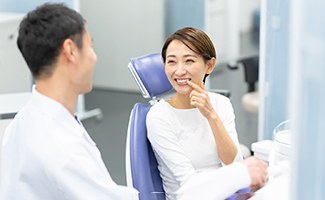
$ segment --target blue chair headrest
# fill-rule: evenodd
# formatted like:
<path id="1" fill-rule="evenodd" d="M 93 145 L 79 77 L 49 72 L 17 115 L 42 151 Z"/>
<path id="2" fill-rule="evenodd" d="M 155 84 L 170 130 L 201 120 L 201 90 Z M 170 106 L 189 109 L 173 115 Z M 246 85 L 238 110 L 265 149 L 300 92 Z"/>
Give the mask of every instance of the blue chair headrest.
<path id="1" fill-rule="evenodd" d="M 172 89 L 172 86 L 168 80 L 167 76 L 166 76 L 164 68 L 164 64 L 160 53 L 154 53 L 146 55 L 132 58 L 128 66 L 140 89 L 144 98 L 152 98 L 163 94 L 168 91 Z"/>

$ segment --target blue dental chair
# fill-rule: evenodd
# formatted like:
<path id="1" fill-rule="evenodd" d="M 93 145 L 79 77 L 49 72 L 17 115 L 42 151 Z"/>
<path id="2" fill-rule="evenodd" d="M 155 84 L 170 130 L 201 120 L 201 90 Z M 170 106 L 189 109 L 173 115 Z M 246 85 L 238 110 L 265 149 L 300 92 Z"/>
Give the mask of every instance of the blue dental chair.
<path id="1" fill-rule="evenodd" d="M 160 53 L 153 53 L 135 58 L 132 58 L 128 66 L 139 87 L 144 98 L 150 99 L 149 104 L 136 103 L 133 108 L 130 116 L 126 144 L 126 169 L 127 185 L 136 188 L 139 192 L 139 200 L 165 200 L 165 193 L 162 184 L 162 180 L 159 173 L 157 161 L 149 141 L 147 138 L 146 116 L 151 106 L 157 101 L 167 96 L 161 96 L 172 90 L 172 87 L 167 78 L 165 73 L 163 61 Z M 247 188 L 239 191 L 235 194 L 228 198 L 228 200 L 234 200 L 242 193 L 247 193 Z M 220 90 L 222 94 L 229 97 L 229 92 L 224 90 Z M 215 90 L 213 91 L 217 92 L 219 91 Z"/>
<path id="2" fill-rule="evenodd" d="M 127 185 L 136 188 L 139 192 L 139 200 L 165 200 L 165 195 L 162 184 L 162 180 L 159 174 L 158 165 L 152 149 L 147 137 L 146 120 L 146 116 L 151 106 L 150 104 L 136 103 L 133 108 L 130 118 L 128 130 L 126 150 L 126 165 Z M 172 88 L 165 74 L 164 67 L 160 53 L 151 54 L 131 59 L 131 61 L 128 66 L 140 89 L 144 98 L 149 98 L 153 101 L 157 100 L 158 96 L 171 90 Z"/>

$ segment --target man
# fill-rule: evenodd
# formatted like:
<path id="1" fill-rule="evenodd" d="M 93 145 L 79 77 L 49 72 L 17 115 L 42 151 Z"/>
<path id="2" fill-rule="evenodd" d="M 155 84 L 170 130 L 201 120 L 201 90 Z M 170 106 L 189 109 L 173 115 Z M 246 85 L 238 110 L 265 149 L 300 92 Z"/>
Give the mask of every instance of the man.
<path id="1" fill-rule="evenodd" d="M 44 4 L 27 14 L 20 24 L 17 44 L 35 80 L 35 84 L 31 100 L 20 111 L 7 129 L 4 138 L 3 148 L 0 199 L 7 200 L 24 199 L 43 200 L 74 199 L 97 200 L 106 199 L 120 200 L 133 199 L 137 194 L 136 189 L 116 185 L 110 176 L 103 162 L 99 151 L 95 144 L 74 113 L 77 101 L 79 95 L 91 91 L 92 87 L 92 77 L 97 58 L 92 46 L 92 39 L 85 27 L 85 22 L 81 15 L 62 4 Z"/>

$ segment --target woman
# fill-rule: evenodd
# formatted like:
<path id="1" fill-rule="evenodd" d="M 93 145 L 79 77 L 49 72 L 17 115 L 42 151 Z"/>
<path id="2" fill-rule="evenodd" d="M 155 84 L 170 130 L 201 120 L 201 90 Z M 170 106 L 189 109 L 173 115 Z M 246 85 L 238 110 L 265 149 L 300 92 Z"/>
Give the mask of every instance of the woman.
<path id="1" fill-rule="evenodd" d="M 219 187 L 221 192 L 216 197 L 229 196 L 238 189 L 249 186 L 250 180 L 246 169 L 241 163 L 234 164 L 225 169 L 227 175 L 223 179 L 221 171 L 217 169 L 225 165 L 229 165 L 237 161 L 242 161 L 242 154 L 239 148 L 239 144 L 235 127 L 235 118 L 233 109 L 229 99 L 221 95 L 213 93 L 207 92 L 204 87 L 205 78 L 213 71 L 216 63 L 216 53 L 213 45 L 210 39 L 203 31 L 193 28 L 187 27 L 177 31 L 167 39 L 162 49 L 162 56 L 165 67 L 166 74 L 176 93 L 172 98 L 166 101 L 162 100 L 155 104 L 150 110 L 147 116 L 148 139 L 150 140 L 157 159 L 161 176 L 163 180 L 163 184 L 167 200 L 177 199 L 189 191 L 182 188 L 192 182 L 200 182 L 200 177 L 204 177 L 210 179 L 204 187 L 210 197 Z M 230 182 L 231 187 L 223 189 L 221 184 L 227 184 L 225 178 L 229 180 L 234 179 L 235 181 Z M 244 177 L 239 181 L 238 176 Z"/>

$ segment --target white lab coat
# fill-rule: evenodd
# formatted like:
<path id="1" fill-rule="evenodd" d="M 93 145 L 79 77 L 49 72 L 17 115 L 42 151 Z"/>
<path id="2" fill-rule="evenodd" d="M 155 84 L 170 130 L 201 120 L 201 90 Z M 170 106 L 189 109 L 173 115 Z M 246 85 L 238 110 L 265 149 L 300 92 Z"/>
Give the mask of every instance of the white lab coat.
<path id="1" fill-rule="evenodd" d="M 81 200 L 87 200 L 91 199 L 98 200 L 119 200 L 136 199 L 137 193 L 135 189 L 117 185 L 111 178 L 102 160 L 99 150 L 84 128 L 68 111 L 63 105 L 39 93 L 34 89 L 33 94 L 31 99 L 16 116 L 7 129 L 3 141 L 0 198 L 2 200 L 20 200 L 24 199 L 37 200 L 58 200 L 62 199 Z"/>

